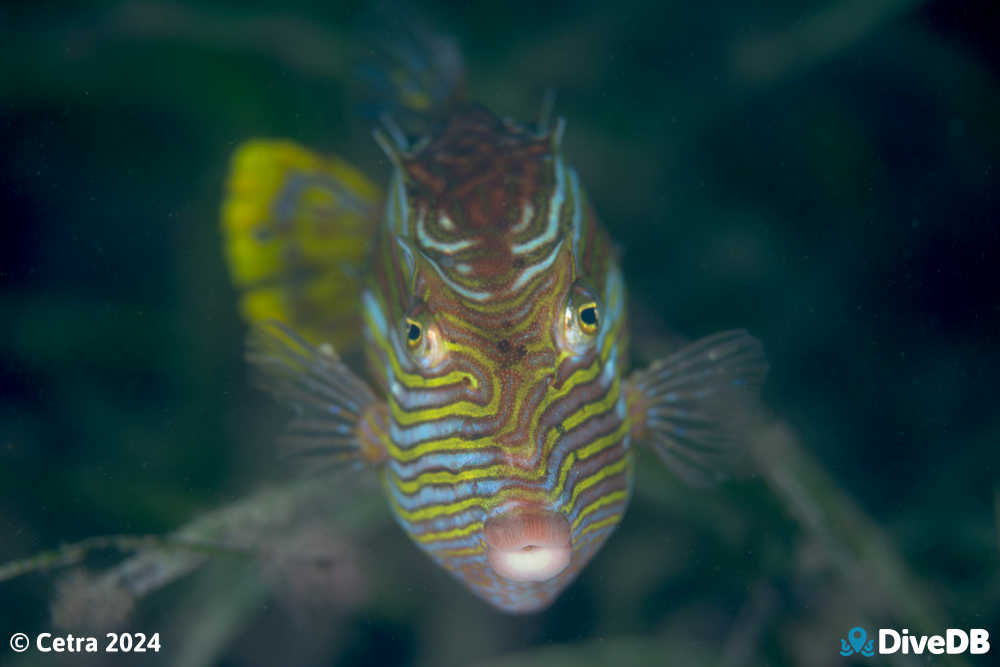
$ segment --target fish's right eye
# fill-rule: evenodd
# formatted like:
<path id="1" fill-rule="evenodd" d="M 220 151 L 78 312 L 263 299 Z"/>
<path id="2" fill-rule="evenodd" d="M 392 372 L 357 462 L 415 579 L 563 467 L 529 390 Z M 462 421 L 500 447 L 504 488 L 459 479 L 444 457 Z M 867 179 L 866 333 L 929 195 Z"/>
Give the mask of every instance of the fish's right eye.
<path id="1" fill-rule="evenodd" d="M 410 310 L 409 314 L 405 315 L 400 323 L 399 333 L 401 342 L 405 340 L 405 345 L 411 359 L 420 366 L 427 369 L 435 367 L 444 360 L 446 350 L 440 331 L 433 317 L 425 306 L 421 305 Z"/>

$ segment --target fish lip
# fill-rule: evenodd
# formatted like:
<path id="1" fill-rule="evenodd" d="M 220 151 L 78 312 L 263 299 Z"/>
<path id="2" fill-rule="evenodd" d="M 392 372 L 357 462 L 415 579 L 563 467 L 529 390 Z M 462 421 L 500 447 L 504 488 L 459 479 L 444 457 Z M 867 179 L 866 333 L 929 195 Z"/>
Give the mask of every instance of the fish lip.
<path id="1" fill-rule="evenodd" d="M 496 574 L 508 580 L 518 582 L 544 582 L 556 577 L 568 567 L 572 558 L 572 550 L 570 524 L 564 515 L 544 508 L 528 506 L 516 506 L 487 519 L 484 526 L 487 562 Z"/>

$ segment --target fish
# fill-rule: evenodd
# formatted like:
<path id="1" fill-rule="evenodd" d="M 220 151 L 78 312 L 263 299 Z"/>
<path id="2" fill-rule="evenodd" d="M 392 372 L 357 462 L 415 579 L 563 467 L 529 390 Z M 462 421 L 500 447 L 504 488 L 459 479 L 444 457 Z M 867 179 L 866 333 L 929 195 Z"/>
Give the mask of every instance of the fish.
<path id="1" fill-rule="evenodd" d="M 376 471 L 396 522 L 419 550 L 494 608 L 511 613 L 536 613 L 549 607 L 603 547 L 624 517 L 633 491 L 638 448 L 648 448 L 683 481 L 700 486 L 721 477 L 739 451 L 739 426 L 726 416 L 756 396 L 768 373 L 762 344 L 744 330 L 724 331 L 695 341 L 642 369 L 630 368 L 627 291 L 618 248 L 601 223 L 576 172 L 560 150 L 566 122 L 517 123 L 463 98 L 446 106 L 427 134 L 413 139 L 389 118 L 374 134 L 392 169 L 384 190 L 342 158 L 317 154 L 290 141 L 256 139 L 239 146 L 232 159 L 222 213 L 227 259 L 250 329 L 248 355 L 262 386 L 296 413 L 280 438 L 283 452 L 314 470 Z"/>

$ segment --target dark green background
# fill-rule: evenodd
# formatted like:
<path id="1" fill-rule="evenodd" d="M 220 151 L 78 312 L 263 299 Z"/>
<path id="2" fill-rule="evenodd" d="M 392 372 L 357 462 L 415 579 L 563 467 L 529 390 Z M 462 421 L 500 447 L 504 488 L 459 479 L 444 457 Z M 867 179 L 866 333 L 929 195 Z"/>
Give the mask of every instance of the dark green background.
<path id="1" fill-rule="evenodd" d="M 498 113 L 533 120 L 546 87 L 558 91 L 557 113 L 569 121 L 564 147 L 608 229 L 622 246 L 632 299 L 683 337 L 743 326 L 763 340 L 773 368 L 763 398 L 831 483 L 801 475 L 804 492 L 870 517 L 943 625 L 922 628 L 888 597 L 873 604 L 857 591 L 878 595 L 861 538 L 834 513 L 815 519 L 859 550 L 857 570 L 825 567 L 830 546 L 759 478 L 692 492 L 644 458 L 637 498 L 619 532 L 574 586 L 545 614 L 512 619 L 488 609 L 431 566 L 383 516 L 358 549 L 370 592 L 354 603 L 327 608 L 257 600 L 198 660 L 208 664 L 472 664 L 505 656 L 514 664 L 676 661 L 680 664 L 843 664 L 838 639 L 857 623 L 939 634 L 947 627 L 985 627 L 1000 636 L 997 514 L 1000 299 L 998 17 L 990 2 L 890 0 L 749 3 L 620 1 L 612 3 L 432 5 L 416 11 L 455 36 L 466 54 L 471 92 Z M 352 113 L 349 56 L 359 50 L 361 3 L 168 2 L 36 3 L 0 8 L 0 562 L 105 533 L 163 533 L 276 477 L 270 444 L 284 413 L 247 386 L 242 356 L 243 332 L 220 252 L 218 210 L 228 156 L 238 141 L 255 136 L 287 137 L 357 162 L 381 182 L 387 170 L 364 122 Z M 186 637 L 178 624 L 206 603 L 197 577 L 142 601 L 132 622 L 108 630 L 163 630 L 165 650 L 136 664 L 173 664 Z M 0 634 L 46 630 L 56 572 L 0 583 Z M 14 655 L 0 643 L 0 663 Z"/>

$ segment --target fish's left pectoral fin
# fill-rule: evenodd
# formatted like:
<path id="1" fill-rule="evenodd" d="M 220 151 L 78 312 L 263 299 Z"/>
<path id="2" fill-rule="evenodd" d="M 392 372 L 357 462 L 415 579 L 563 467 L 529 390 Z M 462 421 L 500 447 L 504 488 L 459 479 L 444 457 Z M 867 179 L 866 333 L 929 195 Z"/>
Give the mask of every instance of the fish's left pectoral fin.
<path id="1" fill-rule="evenodd" d="M 377 399 L 368 384 L 348 367 L 329 344 L 313 345 L 280 322 L 274 320 L 253 325 L 248 339 L 247 356 L 255 371 L 254 383 L 294 411 L 295 415 L 278 441 L 282 455 L 310 473 L 317 473 L 350 464 L 375 464 L 384 460 L 387 416 L 385 403 Z"/>
<path id="2" fill-rule="evenodd" d="M 736 468 L 742 453 L 739 446 L 742 419 L 757 396 L 767 374 L 768 366 L 761 343 L 742 329 L 712 334 L 695 342 L 635 373 L 629 378 L 630 410 L 633 422 L 632 435 L 635 440 L 647 443 L 665 464 L 689 484 L 703 486 L 725 477 Z"/>

